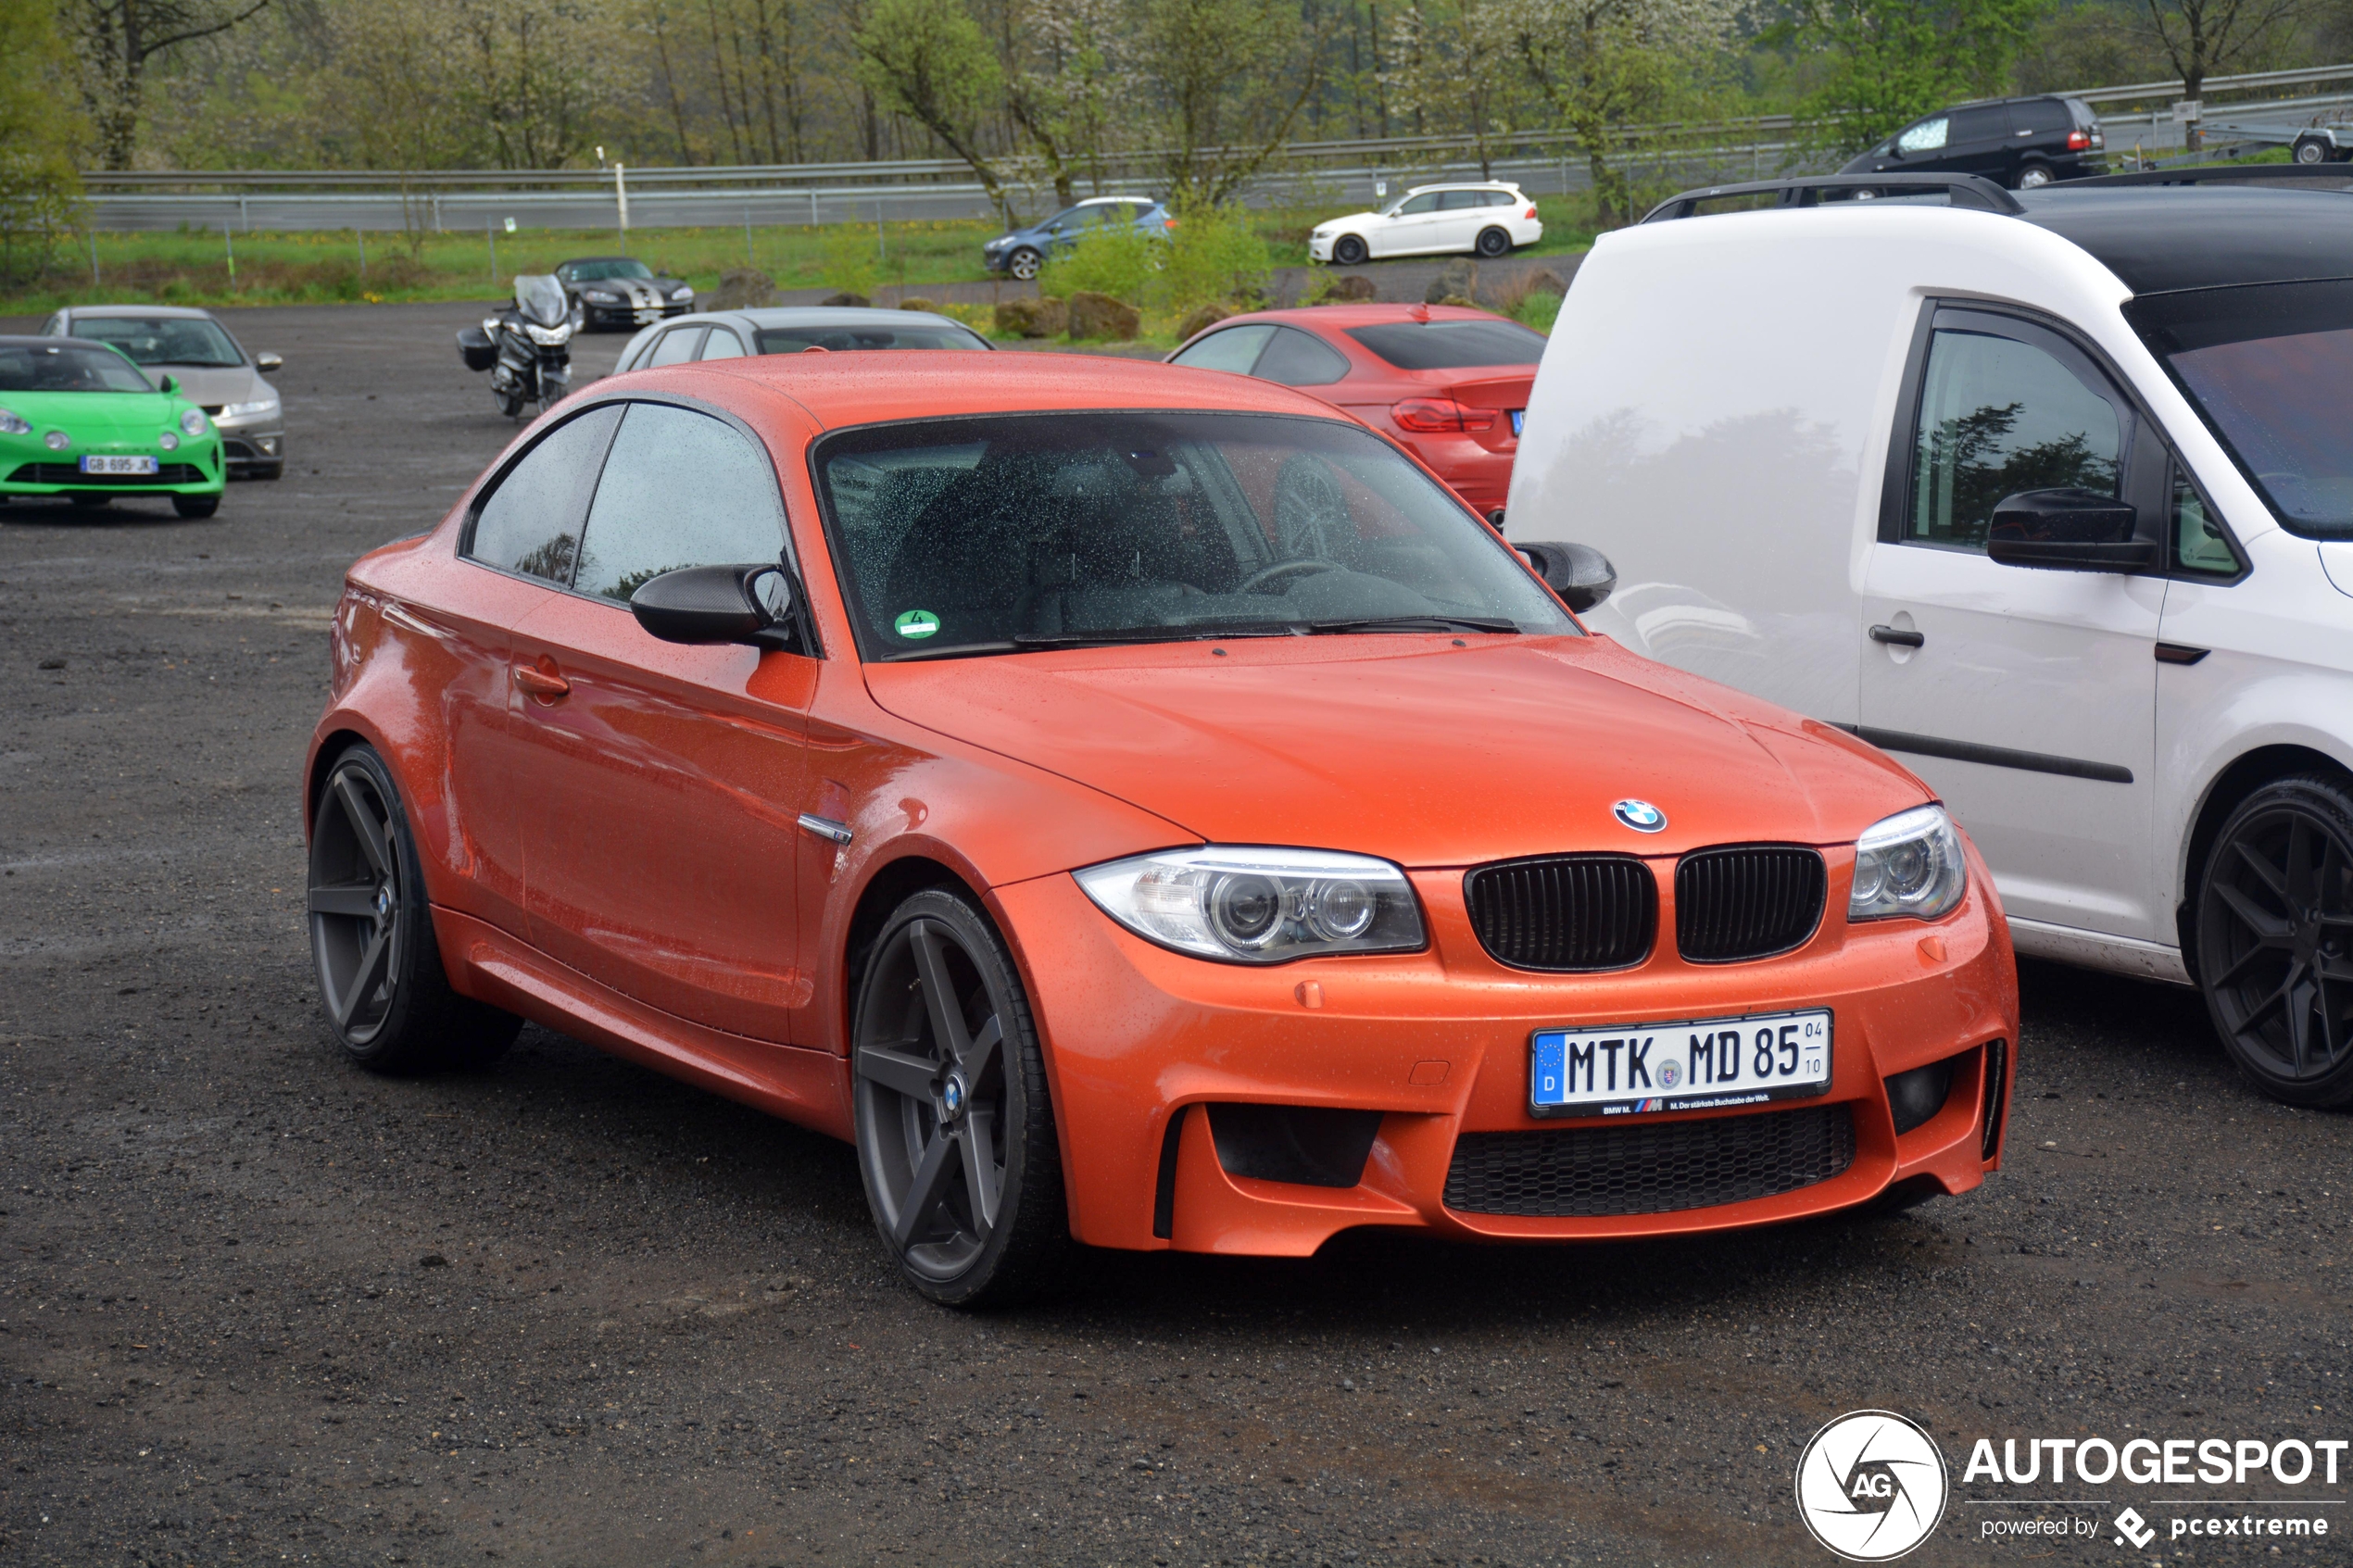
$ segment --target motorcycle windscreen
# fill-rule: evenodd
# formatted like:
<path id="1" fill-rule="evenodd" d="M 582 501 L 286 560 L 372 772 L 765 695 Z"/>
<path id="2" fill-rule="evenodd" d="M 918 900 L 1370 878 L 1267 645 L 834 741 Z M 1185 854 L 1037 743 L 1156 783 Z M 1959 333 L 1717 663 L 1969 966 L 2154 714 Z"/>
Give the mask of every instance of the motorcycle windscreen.
<path id="1" fill-rule="evenodd" d="M 562 288 L 553 275 L 517 275 L 514 281 L 516 307 L 527 320 L 545 327 L 553 327 L 563 323 L 569 315 L 569 304 Z"/>

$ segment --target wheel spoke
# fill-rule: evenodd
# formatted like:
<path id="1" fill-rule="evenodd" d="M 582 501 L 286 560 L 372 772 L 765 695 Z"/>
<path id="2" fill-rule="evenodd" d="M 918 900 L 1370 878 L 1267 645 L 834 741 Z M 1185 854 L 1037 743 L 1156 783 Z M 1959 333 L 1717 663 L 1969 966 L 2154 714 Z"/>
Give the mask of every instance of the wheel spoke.
<path id="1" fill-rule="evenodd" d="M 2264 947 L 2284 947 L 2290 945 L 2293 928 L 2292 922 L 2263 910 L 2237 888 L 2225 884 L 2217 884 L 2214 889 L 2215 894 L 2245 925 L 2258 936 Z"/>
<path id="2" fill-rule="evenodd" d="M 2272 943 L 2265 942 L 2251 947 L 2212 982 L 2217 989 L 2232 984 L 2240 978 L 2257 962 L 2269 957 L 2279 949 Z"/>
<path id="3" fill-rule="evenodd" d="M 893 1229 L 893 1244 L 902 1253 L 910 1245 L 925 1219 L 945 1198 L 949 1176 L 954 1166 L 958 1137 L 944 1129 L 935 1134 L 925 1146 L 900 1209 Z"/>
<path id="4" fill-rule="evenodd" d="M 368 919 L 376 916 L 375 889 L 373 884 L 356 884 L 312 887 L 308 895 L 308 909 L 313 913 Z"/>
<path id="5" fill-rule="evenodd" d="M 2255 1024 L 2273 1009 L 2285 1000 L 2303 974 L 2303 965 L 2292 961 L 2287 975 L 2277 988 L 2246 1012 L 2240 1024 L 2241 1030 L 2251 1030 Z"/>
<path id="6" fill-rule="evenodd" d="M 352 981 L 337 1007 L 336 1022 L 339 1026 L 347 1027 L 364 998 L 372 994 L 384 979 L 391 950 L 391 927 L 377 930 L 355 969 Z"/>
<path id="7" fill-rule="evenodd" d="M 857 1050 L 856 1068 L 859 1076 L 909 1098 L 929 1103 L 937 1064 L 925 1059 L 879 1047 L 866 1046 Z"/>
<path id="8" fill-rule="evenodd" d="M 971 1047 L 937 927 L 929 921 L 921 921 L 911 926 L 909 934 L 925 1005 L 930 1017 L 937 1044 L 946 1058 L 962 1062 Z"/>
<path id="9" fill-rule="evenodd" d="M 391 856 L 379 825 L 346 772 L 335 777 L 333 787 L 347 822 L 378 878 L 388 879 L 392 874 Z"/>
<path id="10" fill-rule="evenodd" d="M 2288 998 L 2285 1015 L 2291 1045 L 2293 1072 L 2300 1076 L 2306 1073 L 2309 1044 L 2311 1016 L 2318 988 L 2293 984 L 2293 989 Z"/>
<path id="11" fill-rule="evenodd" d="M 2310 863 L 2310 822 L 2300 811 L 2290 817 L 2284 872 L 2290 913 L 2310 908 L 2315 901 L 2314 872 Z"/>
<path id="12" fill-rule="evenodd" d="M 995 1163 L 994 1112 L 991 1107 L 975 1104 L 967 1113 L 960 1136 L 967 1190 L 979 1236 L 985 1239 L 995 1223 L 1000 1194 Z"/>
<path id="13" fill-rule="evenodd" d="M 964 1073 L 966 1083 L 976 1091 L 989 1067 L 994 1061 L 1003 1035 L 1000 1019 L 993 1014 L 974 1037 L 959 1062 Z"/>
<path id="14" fill-rule="evenodd" d="M 2281 872 L 2257 854 L 2244 839 L 2234 841 L 2233 846 L 2245 865 L 2253 871 L 2280 901 L 2284 909 L 2293 909 L 2294 904 Z"/>

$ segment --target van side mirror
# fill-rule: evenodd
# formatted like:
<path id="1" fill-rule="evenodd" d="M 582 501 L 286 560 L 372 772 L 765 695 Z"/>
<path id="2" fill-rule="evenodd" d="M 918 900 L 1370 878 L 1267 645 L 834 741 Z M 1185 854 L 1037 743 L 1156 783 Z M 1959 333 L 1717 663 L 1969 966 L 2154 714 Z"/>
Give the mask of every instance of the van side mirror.
<path id="1" fill-rule="evenodd" d="M 2057 488 L 2016 493 L 1996 504 L 1990 525 L 1986 549 L 1990 558 L 2000 564 L 2046 570 L 2132 573 L 2157 565 L 2158 542 L 2135 537 L 2138 522 L 2137 509 L 2115 497 L 2079 488 Z"/>
<path id="2" fill-rule="evenodd" d="M 1607 558 L 1592 546 L 1563 542 L 1524 542 L 1514 546 L 1541 577 L 1573 611 L 1581 614 L 1596 607 L 1609 596 L 1617 584 L 1617 573 Z"/>
<path id="3" fill-rule="evenodd" d="M 797 647 L 792 582 L 777 562 L 683 568 L 661 573 L 637 586 L 629 603 L 635 619 L 651 635 L 664 641 L 686 645 L 745 644 L 761 647 Z"/>
<path id="4" fill-rule="evenodd" d="M 279 371 L 283 367 L 283 358 L 276 353 L 263 352 L 255 357 L 256 370 L 261 373 L 268 374 Z"/>

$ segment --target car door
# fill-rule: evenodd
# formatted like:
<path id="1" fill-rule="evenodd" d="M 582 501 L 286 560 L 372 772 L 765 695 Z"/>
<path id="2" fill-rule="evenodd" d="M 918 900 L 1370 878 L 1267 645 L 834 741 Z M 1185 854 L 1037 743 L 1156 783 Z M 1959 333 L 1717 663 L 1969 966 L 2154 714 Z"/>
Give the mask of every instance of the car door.
<path id="1" fill-rule="evenodd" d="M 1431 249 L 1451 250 L 1472 250 L 1478 232 L 1487 224 L 1490 193 L 1477 190 L 1441 192 L 1439 212 L 1431 227 Z"/>
<path id="2" fill-rule="evenodd" d="M 1439 207 L 1442 192 L 1427 192 L 1408 197 L 1389 219 L 1371 227 L 1366 238 L 1371 254 L 1378 257 L 1415 254 L 1433 248 L 1434 229 L 1441 220 Z"/>
<path id="3" fill-rule="evenodd" d="M 2171 944 L 2171 920 L 2155 888 L 2151 815 L 2157 636 L 2165 587 L 2163 576 L 2028 569 L 1996 563 L 1985 552 L 1993 510 L 2002 497 L 2030 490 L 2070 487 L 2132 500 L 2152 537 L 2166 463 L 2161 445 L 2100 369 L 2078 345 L 2045 327 L 1996 312 L 1931 305 L 1901 401 L 1877 539 L 1868 548 L 1862 577 L 1866 649 L 1858 692 L 1862 735 L 1898 755 L 1933 786 L 1983 851 L 2012 918 Z"/>
<path id="4" fill-rule="evenodd" d="M 2011 143 L 2009 112 L 2006 104 L 1990 104 L 1951 110 L 1947 144 L 1937 164 L 1939 169 L 1981 175 L 2007 184 L 2016 157 Z"/>
<path id="5" fill-rule="evenodd" d="M 804 718 L 818 663 L 802 652 L 662 643 L 638 627 L 628 597 L 648 579 L 676 567 L 783 560 L 786 552 L 778 480 L 764 450 L 747 431 L 708 412 L 669 402 L 628 403 L 586 517 L 570 590 L 521 627 L 515 644 L 514 724 L 530 755 L 513 780 L 523 819 L 531 937 L 545 952 L 614 990 L 687 1021 L 756 1040 L 786 1044 L 811 986 L 795 966 L 797 819 L 808 784 Z"/>

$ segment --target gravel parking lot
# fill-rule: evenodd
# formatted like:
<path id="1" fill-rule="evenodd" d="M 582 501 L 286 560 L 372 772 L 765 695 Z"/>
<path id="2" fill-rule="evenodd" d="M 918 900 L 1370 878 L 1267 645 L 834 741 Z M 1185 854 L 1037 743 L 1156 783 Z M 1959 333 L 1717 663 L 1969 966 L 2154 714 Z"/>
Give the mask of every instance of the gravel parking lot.
<path id="1" fill-rule="evenodd" d="M 373 1080 L 339 1061 L 317 1016 L 302 930 L 297 768 L 325 689 L 325 628 L 344 565 L 375 543 L 427 526 L 512 433 L 450 342 L 478 308 L 429 306 L 235 312 L 247 346 L 283 352 L 291 461 L 282 483 L 233 486 L 216 519 L 183 522 L 163 503 L 0 508 L 0 1563 L 802 1563 L 882 1561 L 1154 1564 L 1829 1563 L 1794 1517 L 1792 1472 L 1807 1436 L 1839 1412 L 1879 1406 L 1921 1420 L 1952 1465 L 1955 1502 L 1917 1562 L 2344 1560 L 2345 1504 L 2329 1541 L 2168 1540 L 2123 1552 L 2104 1523 L 2124 1502 L 2277 1497 L 2271 1482 L 2151 1489 L 1964 1486 L 1962 1463 L 1979 1437 L 2352 1437 L 2353 1116 L 2283 1110 L 2240 1086 L 2190 993 L 2032 965 L 2009 1167 L 1971 1198 L 1741 1236 L 1579 1249 L 1476 1249 L 1358 1235 L 1306 1263 L 1099 1256 L 1077 1299 L 1018 1315 L 971 1318 L 932 1308 L 899 1284 L 872 1235 L 849 1150 L 534 1029 L 495 1072 L 415 1081 Z M 1994 1493 L 2110 1499 L 2098 1536 L 1981 1542 Z M 608 369 L 623 338 L 588 339 L 582 372 Z"/>

